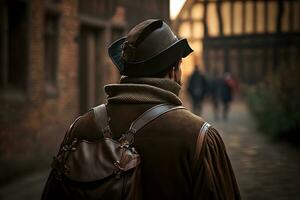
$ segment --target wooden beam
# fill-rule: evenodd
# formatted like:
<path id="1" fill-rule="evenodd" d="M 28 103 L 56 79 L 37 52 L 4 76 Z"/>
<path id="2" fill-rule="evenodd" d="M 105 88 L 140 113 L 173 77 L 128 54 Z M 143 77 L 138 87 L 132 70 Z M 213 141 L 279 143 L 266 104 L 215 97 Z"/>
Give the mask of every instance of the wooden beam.
<path id="1" fill-rule="evenodd" d="M 202 22 L 205 20 L 201 19 L 180 19 L 176 22 L 178 23 L 189 22 Z"/>
<path id="2" fill-rule="evenodd" d="M 204 33 L 204 38 L 208 36 L 208 32 L 207 21 L 207 0 L 204 0 L 204 8 L 203 19 Z"/>
<path id="3" fill-rule="evenodd" d="M 194 6 L 191 6 L 188 8 L 189 10 L 188 14 L 189 13 L 188 19 L 189 17 L 189 21 L 190 27 L 189 26 L 190 29 L 190 36 L 194 35 L 193 34 L 193 22 L 191 22 L 192 16 L 192 7 Z"/>
<path id="4" fill-rule="evenodd" d="M 277 1 L 278 9 L 276 21 L 276 31 L 277 33 L 281 33 L 282 29 L 282 19 L 284 11 L 284 7 L 283 2 L 282 0 L 279 0 Z"/>
<path id="5" fill-rule="evenodd" d="M 234 7 L 233 4 L 234 4 L 233 0 L 230 0 L 230 33 L 231 35 L 234 34 L 234 29 L 233 31 L 234 27 L 234 13 L 233 15 L 234 11 Z"/>
<path id="6" fill-rule="evenodd" d="M 221 7 L 222 3 L 221 0 L 218 0 L 217 2 L 216 9 L 219 25 L 219 32 L 220 36 L 223 36 L 223 22 L 221 12 Z"/>
<path id="7" fill-rule="evenodd" d="M 294 6 L 294 1 L 292 0 L 290 1 L 289 2 L 289 31 L 294 31 L 294 16 L 295 12 L 294 14 L 294 8 L 293 10 Z"/>
<path id="8" fill-rule="evenodd" d="M 253 3 L 253 32 L 256 33 L 257 33 L 257 4 L 256 0 L 254 0 Z"/>
<path id="9" fill-rule="evenodd" d="M 264 0 L 264 32 L 267 33 L 268 31 L 268 0 Z"/>
<path id="10" fill-rule="evenodd" d="M 246 30 L 246 0 L 243 0 L 242 3 L 242 34 L 245 34 Z"/>

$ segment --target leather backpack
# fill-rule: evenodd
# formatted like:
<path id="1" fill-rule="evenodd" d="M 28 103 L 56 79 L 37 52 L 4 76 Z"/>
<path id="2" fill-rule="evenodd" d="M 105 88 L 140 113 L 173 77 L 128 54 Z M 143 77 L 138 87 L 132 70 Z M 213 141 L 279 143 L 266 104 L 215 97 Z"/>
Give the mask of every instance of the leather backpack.
<path id="1" fill-rule="evenodd" d="M 60 149 L 58 154 L 54 159 L 52 163 L 52 170 L 47 181 L 42 197 L 43 200 L 48 199 L 104 199 L 111 200 L 118 199 L 135 200 L 142 199 L 141 176 L 141 157 L 134 148 L 133 144 L 136 133 L 146 125 L 160 116 L 173 110 L 180 109 L 184 109 L 184 107 L 167 104 L 161 104 L 153 107 L 146 111 L 133 122 L 127 132 L 123 134 L 120 139 L 116 140 L 112 139 L 112 134 L 109 126 L 106 108 L 104 104 L 93 108 L 95 121 L 103 137 L 96 141 L 77 140 L 76 137 L 70 141 L 65 139 Z M 68 132 L 72 131 L 75 121 L 69 129 L 65 138 L 68 138 Z"/>

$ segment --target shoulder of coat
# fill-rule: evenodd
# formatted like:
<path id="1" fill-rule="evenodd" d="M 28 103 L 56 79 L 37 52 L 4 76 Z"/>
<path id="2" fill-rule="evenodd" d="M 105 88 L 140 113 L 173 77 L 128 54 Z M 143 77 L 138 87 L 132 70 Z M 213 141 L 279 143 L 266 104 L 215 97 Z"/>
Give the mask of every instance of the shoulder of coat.
<path id="1" fill-rule="evenodd" d="M 194 114 L 190 111 L 186 109 L 179 109 L 168 113 L 167 113 L 165 117 L 162 117 L 162 123 L 168 124 L 169 123 L 173 124 L 171 125 L 180 128 L 184 127 L 185 128 L 187 132 L 196 133 L 197 135 L 198 129 L 200 129 L 205 122 L 206 121 L 202 118 Z"/>
<path id="2" fill-rule="evenodd" d="M 70 134 L 70 137 L 75 138 L 88 140 L 93 139 L 95 139 L 95 134 L 93 134 L 98 132 L 97 124 L 96 126 L 94 119 L 94 113 L 91 111 L 89 111 L 87 112 L 81 116 L 79 118 L 74 125 L 74 126 Z"/>

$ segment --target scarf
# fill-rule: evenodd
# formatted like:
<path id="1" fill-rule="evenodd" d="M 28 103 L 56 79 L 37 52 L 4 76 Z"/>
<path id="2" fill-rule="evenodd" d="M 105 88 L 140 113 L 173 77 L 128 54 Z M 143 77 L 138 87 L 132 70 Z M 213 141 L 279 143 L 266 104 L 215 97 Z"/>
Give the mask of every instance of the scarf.
<path id="1" fill-rule="evenodd" d="M 110 84 L 105 86 L 104 89 L 107 95 L 107 101 L 110 103 L 123 103 L 142 104 L 144 103 L 149 104 L 170 103 L 176 105 L 182 105 L 182 101 L 178 97 L 181 86 L 177 83 L 173 81 L 168 79 L 158 78 L 139 78 L 121 77 L 120 84 Z"/>

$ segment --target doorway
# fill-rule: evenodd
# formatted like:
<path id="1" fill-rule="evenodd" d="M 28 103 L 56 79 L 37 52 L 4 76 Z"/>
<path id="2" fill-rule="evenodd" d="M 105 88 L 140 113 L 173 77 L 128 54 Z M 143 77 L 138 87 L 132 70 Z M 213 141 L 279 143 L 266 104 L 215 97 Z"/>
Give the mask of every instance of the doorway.
<path id="1" fill-rule="evenodd" d="M 104 56 L 103 51 L 105 44 L 104 29 L 99 28 L 95 28 L 88 26 L 82 25 L 80 29 L 80 49 L 79 64 L 79 85 L 80 113 L 85 113 L 91 108 L 100 103 L 104 95 L 101 88 L 103 87 L 103 64 Z"/>

